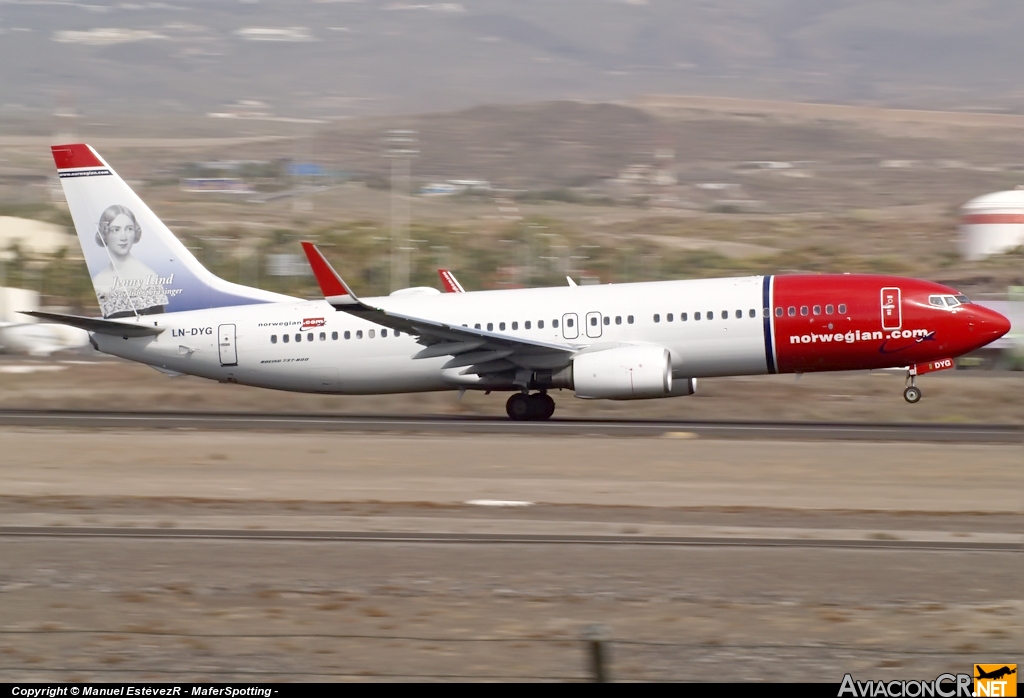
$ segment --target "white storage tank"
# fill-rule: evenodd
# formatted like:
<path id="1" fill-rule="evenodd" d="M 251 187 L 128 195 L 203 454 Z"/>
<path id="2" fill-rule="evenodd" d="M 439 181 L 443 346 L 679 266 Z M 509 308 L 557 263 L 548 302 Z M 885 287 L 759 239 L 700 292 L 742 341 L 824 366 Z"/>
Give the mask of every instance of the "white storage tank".
<path id="1" fill-rule="evenodd" d="M 960 245 L 963 256 L 969 260 L 975 260 L 994 254 L 1002 253 L 1024 244 L 1024 188 L 983 195 L 968 202 L 961 209 Z"/>

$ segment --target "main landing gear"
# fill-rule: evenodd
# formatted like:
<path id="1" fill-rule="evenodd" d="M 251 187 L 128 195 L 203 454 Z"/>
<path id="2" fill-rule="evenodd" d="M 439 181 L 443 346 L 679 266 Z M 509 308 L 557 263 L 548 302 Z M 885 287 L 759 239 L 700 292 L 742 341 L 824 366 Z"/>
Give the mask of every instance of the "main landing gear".
<path id="1" fill-rule="evenodd" d="M 545 392 L 531 394 L 523 393 L 513 394 L 506 403 L 506 410 L 509 417 L 514 421 L 547 420 L 553 415 L 555 408 L 555 401 Z"/>
<path id="2" fill-rule="evenodd" d="M 922 392 L 916 385 L 916 375 L 909 372 L 906 380 L 907 385 L 904 391 L 904 397 L 907 402 L 911 404 L 917 403 L 922 398 Z"/>

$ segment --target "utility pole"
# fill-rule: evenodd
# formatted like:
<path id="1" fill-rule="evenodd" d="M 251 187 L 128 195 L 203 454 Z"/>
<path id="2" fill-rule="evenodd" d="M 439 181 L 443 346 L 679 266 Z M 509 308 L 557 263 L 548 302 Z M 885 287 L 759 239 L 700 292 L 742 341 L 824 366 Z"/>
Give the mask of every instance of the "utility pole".
<path id="1" fill-rule="evenodd" d="M 410 192 L 411 164 L 413 158 L 418 154 L 417 145 L 417 132 L 412 130 L 389 130 L 386 140 L 388 145 L 386 156 L 391 160 L 391 291 L 409 287 L 410 274 L 409 257 Z"/>

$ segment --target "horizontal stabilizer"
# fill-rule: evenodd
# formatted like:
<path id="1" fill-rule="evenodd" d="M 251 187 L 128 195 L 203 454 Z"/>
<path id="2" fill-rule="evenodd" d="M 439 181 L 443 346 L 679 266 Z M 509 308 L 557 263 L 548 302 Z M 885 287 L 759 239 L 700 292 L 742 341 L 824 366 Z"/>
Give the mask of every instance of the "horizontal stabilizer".
<path id="1" fill-rule="evenodd" d="M 154 336 L 163 332 L 165 328 L 158 326 L 104 319 L 37 311 L 23 311 L 22 314 L 32 316 L 49 321 L 76 327 L 91 332 L 114 336 L 131 337 Z"/>

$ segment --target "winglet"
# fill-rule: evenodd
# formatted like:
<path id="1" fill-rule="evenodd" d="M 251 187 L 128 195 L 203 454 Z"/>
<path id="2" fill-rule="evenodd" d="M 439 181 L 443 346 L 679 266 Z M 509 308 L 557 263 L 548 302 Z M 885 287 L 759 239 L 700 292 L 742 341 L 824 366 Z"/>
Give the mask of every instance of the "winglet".
<path id="1" fill-rule="evenodd" d="M 315 277 L 327 301 L 334 307 L 360 305 L 360 301 L 313 243 L 302 241 L 301 245 L 307 257 Z"/>
<path id="2" fill-rule="evenodd" d="M 461 293 L 465 292 L 464 289 L 450 270 L 444 269 L 437 269 L 443 286 L 446 292 L 451 293 Z"/>

